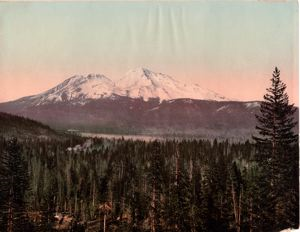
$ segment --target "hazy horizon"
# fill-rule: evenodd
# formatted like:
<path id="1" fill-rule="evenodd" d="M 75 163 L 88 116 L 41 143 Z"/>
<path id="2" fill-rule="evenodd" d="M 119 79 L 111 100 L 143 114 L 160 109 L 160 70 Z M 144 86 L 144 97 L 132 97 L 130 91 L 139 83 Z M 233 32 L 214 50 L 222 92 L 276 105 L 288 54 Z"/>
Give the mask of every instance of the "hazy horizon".
<path id="1" fill-rule="evenodd" d="M 0 94 L 0 103 L 43 92 L 55 86 L 75 74 L 84 75 L 91 73 L 103 74 L 114 81 L 118 80 L 129 70 L 138 67 L 145 67 L 156 72 L 167 74 L 185 83 L 196 83 L 203 87 L 214 91 L 231 99 L 245 101 L 262 100 L 266 90 L 271 84 L 270 79 L 275 66 L 281 70 L 281 78 L 286 83 L 290 101 L 298 106 L 298 14 L 297 1 L 277 2 L 215 2 L 201 1 L 177 2 L 14 2 L 0 2 L 0 32 L 1 36 L 0 51 L 0 83 L 2 87 Z"/>
<path id="2" fill-rule="evenodd" d="M 79 74 L 75 74 L 66 78 L 59 82 L 51 86 L 47 87 L 43 90 L 38 92 L 35 92 L 31 94 L 18 97 L 14 99 L 9 99 L 5 101 L 0 101 L 0 103 L 2 103 L 17 100 L 23 97 L 31 96 L 34 95 L 41 94 L 57 86 L 63 82 L 64 81 L 75 76 L 83 76 L 94 75 L 98 74 L 103 75 L 109 79 L 113 81 L 117 84 L 119 79 L 123 78 L 122 77 L 122 76 L 118 79 L 112 78 L 102 73 L 97 73 L 89 72 L 91 73 Z M 261 99 L 239 99 L 229 98 L 221 93 L 217 93 L 225 97 L 230 101 L 240 101 L 244 102 L 251 101 L 259 101 L 263 100 L 263 96 L 261 96 Z M 152 71 L 156 73 L 162 73 L 160 72 L 152 69 L 148 67 L 138 67 L 134 68 L 127 71 L 138 69 L 141 68 L 145 68 Z M 205 86 L 200 86 L 208 90 L 214 91 L 214 89 L 205 88 Z M 193 83 L 190 84 L 200 84 L 195 82 Z M 185 84 L 187 82 L 182 82 L 182 84 Z M 167 74 L 168 75 L 167 73 L 163 73 L 163 74 Z M 126 73 L 125 71 L 124 76 Z M 178 80 L 177 77 L 176 80 Z M 203 100 L 205 100 L 204 98 Z"/>

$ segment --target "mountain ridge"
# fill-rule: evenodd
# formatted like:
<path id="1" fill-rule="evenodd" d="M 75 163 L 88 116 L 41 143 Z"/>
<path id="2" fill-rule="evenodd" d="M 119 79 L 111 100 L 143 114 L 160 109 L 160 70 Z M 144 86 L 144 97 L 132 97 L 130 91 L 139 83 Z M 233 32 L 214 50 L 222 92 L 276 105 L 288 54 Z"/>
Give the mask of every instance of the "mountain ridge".
<path id="1" fill-rule="evenodd" d="M 35 138 L 44 139 L 50 139 L 48 138 L 57 139 L 63 139 L 64 137 L 65 136 L 59 134 L 54 130 L 47 125 L 41 123 L 28 118 L 22 117 L 16 115 L 10 114 L 3 112 L 0 111 L 0 136 L 7 138 L 18 137 L 16 138 L 23 139 Z"/>
<path id="2" fill-rule="evenodd" d="M 9 102 L 16 102 L 23 103 L 27 105 L 36 105 L 50 104 L 56 102 L 70 102 L 73 104 L 85 104 L 93 99 L 99 99 L 120 96 L 124 96 L 132 98 L 141 98 L 146 101 L 152 98 L 157 98 L 161 101 L 174 99 L 187 98 L 203 100 L 221 101 L 230 100 L 225 97 L 213 91 L 201 87 L 197 84 L 192 84 L 188 85 L 179 81 L 168 75 L 162 73 L 154 72 L 146 68 L 137 68 L 128 71 L 122 78 L 115 82 L 106 76 L 101 74 L 75 75 L 67 79 L 50 89 L 38 94 L 24 97 Z"/>
<path id="3" fill-rule="evenodd" d="M 250 139 L 255 132 L 255 128 L 257 121 L 255 115 L 259 114 L 260 102 L 252 101 L 247 102 L 231 101 L 218 101 L 198 100 L 185 98 L 159 101 L 159 99 L 149 99 L 147 102 L 140 98 L 132 98 L 125 96 L 116 96 L 108 98 L 93 99 L 85 104 L 80 105 L 70 104 L 70 102 L 56 102 L 51 104 L 37 105 L 25 105 L 18 102 L 4 103 L 0 104 L 0 111 L 6 112 L 35 120 L 48 125 L 55 129 L 65 131 L 71 129 L 86 132 L 117 134 L 158 135 L 171 135 L 196 136 L 199 138 L 225 138 L 243 140 Z M 298 107 L 294 118 L 298 119 Z"/>

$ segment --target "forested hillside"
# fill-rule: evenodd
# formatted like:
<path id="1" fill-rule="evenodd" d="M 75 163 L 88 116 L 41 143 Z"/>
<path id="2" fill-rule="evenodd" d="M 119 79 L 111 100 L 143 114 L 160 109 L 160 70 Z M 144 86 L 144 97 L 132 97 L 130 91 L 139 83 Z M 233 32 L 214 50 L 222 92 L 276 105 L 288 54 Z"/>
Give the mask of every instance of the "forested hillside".
<path id="1" fill-rule="evenodd" d="M 2 112 L 0 112 L 0 135 L 9 138 L 9 137 L 28 138 L 38 137 L 43 138 L 57 138 L 58 134 L 48 126 L 33 120 L 26 118 Z"/>
<path id="2" fill-rule="evenodd" d="M 49 141 L 31 141 L 23 142 L 20 151 L 28 165 L 29 185 L 25 195 L 26 208 L 24 212 L 35 231 L 51 231 L 51 227 L 60 230 L 73 227 L 73 232 L 87 227 L 91 231 L 103 231 L 104 224 L 107 231 L 260 231 L 264 229 L 270 232 L 272 228 L 285 227 L 288 222 L 268 222 L 262 212 L 262 206 L 266 203 L 264 193 L 264 183 L 261 177 L 258 165 L 254 162 L 255 148 L 249 142 L 233 144 L 227 142 L 191 141 L 167 141 L 161 142 L 155 141 L 147 143 L 142 141 L 93 139 L 86 142 L 78 141 L 53 142 Z M 8 145 L 2 137 L 0 149 L 2 152 Z M 290 205 L 291 218 L 297 206 Z M 60 221 L 55 221 L 55 214 Z M 83 146 L 75 146 L 79 142 Z M 290 199 L 284 199 L 284 204 Z M 6 225 L 2 224 L 3 231 Z"/>

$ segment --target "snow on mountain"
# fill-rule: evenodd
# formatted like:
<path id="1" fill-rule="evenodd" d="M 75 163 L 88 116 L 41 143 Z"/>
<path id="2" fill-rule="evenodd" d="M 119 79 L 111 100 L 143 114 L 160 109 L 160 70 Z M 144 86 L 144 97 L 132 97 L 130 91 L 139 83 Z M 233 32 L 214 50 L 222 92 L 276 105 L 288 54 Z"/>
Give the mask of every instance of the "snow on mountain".
<path id="1" fill-rule="evenodd" d="M 253 108 L 261 106 L 259 105 L 261 104 L 257 101 L 255 102 L 249 102 L 245 103 L 246 107 L 249 108 Z"/>
<path id="2" fill-rule="evenodd" d="M 150 98 L 160 98 L 160 100 L 165 100 L 183 98 L 200 99 L 221 101 L 224 100 L 229 100 L 224 97 L 210 90 L 201 88 L 198 84 L 187 85 L 178 81 L 167 75 L 161 73 L 157 73 L 149 70 L 145 68 L 139 68 L 132 70 L 128 71 L 124 77 L 117 82 L 118 89 L 117 93 L 120 95 L 126 96 L 134 98 L 142 98 L 147 101 Z"/>
<path id="3" fill-rule="evenodd" d="M 47 91 L 37 95 L 31 97 L 37 105 L 42 104 L 49 102 L 74 101 L 83 104 L 88 99 L 96 99 L 103 98 L 111 96 L 115 87 L 115 83 L 103 75 L 95 74 L 89 74 L 88 76 L 76 75 L 66 80 L 57 86 Z"/>
<path id="4" fill-rule="evenodd" d="M 160 101 L 182 98 L 210 100 L 220 101 L 228 99 L 212 91 L 201 88 L 198 84 L 187 85 L 178 81 L 167 75 L 151 71 L 145 68 L 140 68 L 128 71 L 125 76 L 115 83 L 104 75 L 96 74 L 89 74 L 88 76 L 76 75 L 70 78 L 53 88 L 40 94 L 20 99 L 22 101 L 29 101 L 33 105 L 41 105 L 53 102 L 71 102 L 74 104 L 83 104 L 92 99 L 108 98 L 109 97 L 113 99 L 118 95 L 134 98 L 142 98 L 146 101 L 151 98 L 159 98 Z"/>

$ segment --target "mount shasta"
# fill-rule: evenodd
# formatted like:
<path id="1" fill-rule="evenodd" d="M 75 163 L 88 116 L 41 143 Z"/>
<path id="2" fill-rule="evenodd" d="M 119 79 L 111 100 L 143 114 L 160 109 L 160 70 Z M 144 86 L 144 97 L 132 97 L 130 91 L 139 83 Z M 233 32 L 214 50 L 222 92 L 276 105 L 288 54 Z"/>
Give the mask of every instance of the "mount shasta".
<path id="1" fill-rule="evenodd" d="M 161 101 L 182 98 L 213 100 L 224 100 L 226 98 L 212 91 L 201 88 L 198 84 L 189 85 L 183 84 L 169 76 L 161 73 L 156 73 L 144 68 L 138 68 L 127 72 L 125 76 L 115 83 L 104 75 L 96 74 L 89 74 L 88 76 L 76 75 L 70 78 L 53 88 L 40 94 L 23 98 L 21 100 L 32 105 L 40 105 L 61 102 L 70 102 L 73 104 L 85 104 L 91 100 L 95 99 L 112 98 L 117 95 L 133 98 L 141 98 L 147 101 L 152 98 L 157 98 Z"/>
<path id="2" fill-rule="evenodd" d="M 165 135 L 190 135 L 200 137 L 249 138 L 254 131 L 256 121 L 255 116 L 259 111 L 259 102 L 255 101 L 247 102 L 232 101 L 219 94 L 195 84 L 188 85 L 180 82 L 165 74 L 153 72 L 143 67 L 127 72 L 124 77 L 115 83 L 104 75 L 91 74 L 87 76 L 75 75 L 53 88 L 40 94 L 24 97 L 17 100 L 0 104 L 0 111 L 23 116 L 45 123 L 57 129 L 67 130 L 71 128 L 87 132 Z"/>

